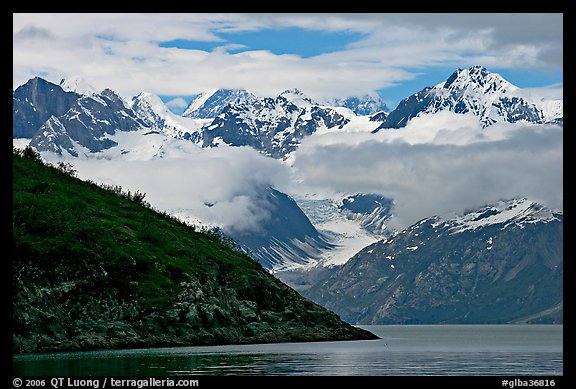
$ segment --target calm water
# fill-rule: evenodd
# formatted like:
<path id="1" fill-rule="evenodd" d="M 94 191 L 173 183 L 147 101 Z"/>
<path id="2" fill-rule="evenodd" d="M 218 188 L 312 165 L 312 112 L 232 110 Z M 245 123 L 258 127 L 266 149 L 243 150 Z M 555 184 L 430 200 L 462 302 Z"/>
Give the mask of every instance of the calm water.
<path id="1" fill-rule="evenodd" d="M 563 375 L 563 325 L 391 325 L 387 326 L 361 326 L 380 336 L 381 340 L 332 342 L 268 344 L 229 346 L 189 347 L 80 352 L 45 353 L 14 355 L 14 376 L 38 375 L 57 376 L 88 375 L 127 376 L 145 375 L 152 376 L 199 375 L 392 375 L 399 376 L 422 375 Z"/>

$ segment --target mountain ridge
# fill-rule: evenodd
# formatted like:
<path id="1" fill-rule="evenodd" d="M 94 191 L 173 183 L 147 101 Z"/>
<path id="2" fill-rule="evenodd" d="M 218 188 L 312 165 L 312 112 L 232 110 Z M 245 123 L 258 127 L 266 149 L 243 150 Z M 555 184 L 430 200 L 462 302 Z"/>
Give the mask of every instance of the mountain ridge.
<path id="1" fill-rule="evenodd" d="M 314 133 L 326 131 L 347 131 L 347 126 L 353 124 L 353 132 L 359 126 L 372 133 L 385 129 L 405 127 L 409 120 L 421 114 L 431 114 L 446 110 L 458 113 L 471 113 L 477 116 L 484 127 L 497 122 L 523 122 L 539 124 L 548 123 L 563 125 L 563 100 L 547 98 L 514 86 L 499 75 L 481 66 L 474 66 L 467 69 L 458 69 L 444 81 L 433 87 L 428 87 L 402 100 L 394 110 L 388 112 L 382 100 L 373 96 L 353 97 L 333 100 L 329 106 L 314 101 L 297 89 L 287 90 L 275 97 L 259 97 L 243 89 L 216 89 L 197 96 L 190 104 L 182 116 L 172 114 L 158 97 L 143 93 L 133 97 L 122 116 L 132 116 L 153 130 L 162 131 L 168 136 L 191 141 L 204 147 L 217 147 L 221 142 L 233 146 L 249 146 L 268 156 L 283 160 L 299 147 L 302 139 Z M 61 87 L 36 77 L 19 88 L 13 93 L 13 138 L 36 136 L 36 143 L 43 145 L 40 151 L 49 150 L 58 152 L 63 148 L 52 143 L 62 141 L 69 152 L 76 140 L 78 146 L 92 148 L 99 142 L 101 147 L 112 147 L 114 143 L 67 134 L 69 125 L 77 133 L 78 123 L 72 125 L 65 114 L 79 98 L 88 96 L 99 99 L 93 88 L 78 76 L 61 82 L 68 89 L 87 94 L 65 92 Z M 95 136 L 114 133 L 115 128 L 94 131 Z M 370 122 L 358 121 L 360 111 L 367 114 Z M 111 114 L 94 118 L 99 122 L 110 121 Z M 38 130 L 52 116 L 56 117 L 46 129 Z M 51 93 L 51 97 L 35 98 L 31 96 L 47 96 Z M 92 124 L 88 123 L 88 132 Z"/>
<path id="2" fill-rule="evenodd" d="M 13 94 L 13 138 L 32 138 L 36 133 L 41 125 L 53 116 L 59 116 L 65 114 L 72 106 L 81 95 L 73 92 L 66 92 L 59 86 L 49 82 L 39 77 L 35 77 L 30 80 L 16 89 Z"/>
<path id="3" fill-rule="evenodd" d="M 238 100 L 249 100 L 256 99 L 256 96 L 252 93 L 244 89 L 224 89 L 212 89 L 202 93 L 195 97 L 184 111 L 182 115 L 183 117 L 204 119 L 212 119 L 218 116 L 228 104 L 233 103 Z"/>
<path id="4" fill-rule="evenodd" d="M 282 158 L 297 148 L 302 138 L 315 132 L 321 127 L 330 128 L 342 128 L 349 120 L 332 108 L 319 106 L 299 91 L 286 91 L 275 97 L 241 99 L 226 105 L 223 110 L 209 125 L 205 126 L 203 147 L 215 147 L 221 142 L 234 146 L 249 146 L 272 158 Z"/>
<path id="5" fill-rule="evenodd" d="M 135 131 L 146 125 L 119 95 L 110 89 L 105 89 L 98 95 L 84 95 L 77 99 L 74 103 L 64 114 L 57 117 L 52 115 L 38 130 L 32 138 L 30 145 L 40 152 L 48 151 L 60 154 L 64 151 L 73 156 L 78 157 L 80 148 L 85 148 L 92 153 L 105 150 L 118 144 L 107 137 L 114 134 L 118 131 Z"/>
<path id="6" fill-rule="evenodd" d="M 520 322 L 541 323 L 563 323 L 563 214 L 559 211 L 553 211 L 527 199 L 515 199 L 498 203 L 449 219 L 435 217 L 427 218 L 392 236 L 364 248 L 321 283 L 301 292 L 306 296 L 341 315 L 347 321 L 358 324 L 487 324 Z"/>
<path id="7" fill-rule="evenodd" d="M 141 92 L 130 100 L 129 105 L 134 111 L 138 117 L 142 119 L 151 129 L 158 129 L 166 135 L 173 138 L 187 140 L 200 145 L 203 136 L 200 127 L 204 121 L 197 121 L 189 119 L 188 117 L 176 115 L 171 112 L 157 95 L 147 92 Z"/>

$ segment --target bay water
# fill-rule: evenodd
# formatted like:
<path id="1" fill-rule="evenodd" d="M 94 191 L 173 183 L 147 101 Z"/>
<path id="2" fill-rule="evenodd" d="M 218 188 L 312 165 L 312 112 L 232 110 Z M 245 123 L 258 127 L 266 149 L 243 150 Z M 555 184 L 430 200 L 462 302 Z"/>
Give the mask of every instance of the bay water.
<path id="1" fill-rule="evenodd" d="M 18 376 L 135 376 L 260 375 L 345 376 L 449 376 L 492 375 L 563 376 L 563 325 L 388 325 L 383 326 L 360 326 L 379 336 L 379 340 L 327 342 L 182 347 L 18 354 L 13 356 L 13 375 Z"/>

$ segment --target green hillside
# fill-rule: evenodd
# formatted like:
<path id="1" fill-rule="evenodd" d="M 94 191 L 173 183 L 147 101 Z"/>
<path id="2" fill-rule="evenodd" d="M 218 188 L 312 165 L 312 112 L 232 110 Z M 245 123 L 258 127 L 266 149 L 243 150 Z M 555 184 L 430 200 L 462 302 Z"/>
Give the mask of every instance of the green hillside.
<path id="1" fill-rule="evenodd" d="M 93 183 L 81 181 L 70 174 L 70 166 L 53 167 L 43 164 L 34 152 L 13 152 L 13 237 L 12 252 L 13 286 L 13 352 L 185 345 L 362 339 L 376 338 L 372 334 L 342 322 L 335 314 L 304 298 L 264 270 L 260 265 L 213 234 L 201 232 L 147 206 L 141 193 L 132 194 L 103 188 Z"/>

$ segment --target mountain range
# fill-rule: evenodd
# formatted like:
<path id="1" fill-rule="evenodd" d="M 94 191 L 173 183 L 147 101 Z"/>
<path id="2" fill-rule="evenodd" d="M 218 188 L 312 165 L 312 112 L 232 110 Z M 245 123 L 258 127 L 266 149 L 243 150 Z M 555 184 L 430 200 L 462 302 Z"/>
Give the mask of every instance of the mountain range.
<path id="1" fill-rule="evenodd" d="M 204 92 L 195 97 L 184 111 L 182 116 L 192 118 L 214 118 L 220 114 L 228 104 L 233 103 L 237 101 L 257 98 L 254 94 L 248 91 L 241 89 L 215 89 Z M 358 115 L 373 115 L 380 112 L 387 113 L 390 111 L 386 104 L 380 97 L 367 94 L 363 96 L 353 96 L 337 99 L 330 99 L 322 102 L 320 105 L 332 107 L 343 107 L 349 109 Z M 312 99 L 306 98 L 309 102 L 313 103 Z M 302 92 L 295 91 L 297 94 Z"/>
<path id="2" fill-rule="evenodd" d="M 344 107 L 349 109 L 357 115 L 366 116 L 371 116 L 378 113 L 382 114 L 386 114 L 390 112 L 390 110 L 384 101 L 379 96 L 365 95 L 363 96 L 352 96 L 344 98 L 328 100 L 323 103 L 323 105 L 335 107 Z"/>
<path id="3" fill-rule="evenodd" d="M 433 87 L 428 87 L 402 100 L 396 108 L 389 112 L 381 100 L 368 96 L 332 100 L 333 107 L 317 103 L 299 90 L 288 90 L 275 97 L 259 97 L 245 90 L 213 90 L 200 95 L 192 101 L 182 116 L 171 113 L 156 95 L 141 92 L 128 103 L 110 89 L 98 93 L 84 81 L 77 79 L 60 81 L 65 88 L 36 77 L 16 89 L 13 94 L 13 138 L 34 138 L 32 145 L 40 151 L 51 151 L 60 154 L 64 151 L 76 156 L 82 154 L 85 147 L 90 153 L 116 146 L 106 138 L 116 132 L 145 128 L 157 130 L 171 137 L 189 140 L 203 147 L 216 147 L 221 143 L 236 146 L 249 146 L 268 156 L 284 159 L 298 147 L 303 138 L 317 132 L 334 131 L 346 132 L 349 127 L 361 125 L 367 131 L 377 132 L 383 129 L 403 128 L 409 120 L 420 115 L 446 111 L 475 114 L 485 127 L 497 122 L 514 123 L 518 122 L 563 124 L 563 100 L 546 98 L 535 93 L 514 86 L 499 75 L 479 66 L 466 69 L 458 69 L 445 81 Z"/>
<path id="4" fill-rule="evenodd" d="M 59 154 L 65 152 L 78 158 L 80 152 L 86 152 L 95 153 L 118 145 L 108 135 L 113 135 L 117 132 L 136 130 L 146 125 L 120 96 L 110 89 L 105 89 L 100 94 L 80 95 L 63 115 L 58 116 L 52 115 L 40 127 L 30 141 L 30 146 L 40 151 L 50 151 Z"/>
<path id="5" fill-rule="evenodd" d="M 292 198 L 276 188 L 264 187 L 254 191 L 257 202 L 265 207 L 269 216 L 257 230 L 227 231 L 252 258 L 306 295 L 335 311 L 349 322 L 368 324 L 392 323 L 475 322 L 483 318 L 488 322 L 557 322 L 562 320 L 562 212 L 547 209 L 529 200 L 511 200 L 479 210 L 472 210 L 465 216 L 440 221 L 439 217 L 428 218 L 401 232 L 393 230 L 388 225 L 394 213 L 394 200 L 376 193 L 343 194 L 335 200 L 310 201 Z M 288 90 L 274 97 L 260 97 L 246 90 L 223 89 L 208 91 L 196 97 L 181 116 L 171 113 L 158 96 L 144 92 L 127 101 L 109 88 L 99 93 L 80 78 L 62 80 L 58 86 L 36 76 L 13 92 L 13 138 L 26 138 L 39 153 L 75 159 L 160 158 L 175 152 L 185 155 L 219 147 L 249 147 L 268 157 L 290 164 L 292 156 L 305 138 L 317 134 L 364 132 L 368 138 L 381 131 L 398 131 L 414 118 L 448 111 L 458 114 L 475 115 L 485 129 L 495 123 L 521 123 L 563 125 L 563 100 L 547 98 L 533 91 L 521 89 L 482 67 L 476 66 L 467 69 L 458 69 L 445 81 L 411 95 L 390 112 L 381 99 L 368 96 L 317 102 L 298 90 Z M 545 274 L 553 291 L 548 299 L 529 275 L 532 271 Z M 364 243 L 342 258 L 331 255 L 341 249 L 346 239 Z M 507 244 L 484 246 L 482 240 Z M 501 305 L 490 304 L 487 299 L 500 299 Z M 436 279 L 454 287 L 447 291 Z M 533 298 L 526 300 L 519 296 L 529 292 Z M 343 230 L 334 229 L 345 224 L 353 227 Z M 541 245 L 525 244 L 536 239 Z M 468 305 L 475 310 L 466 311 Z"/>

